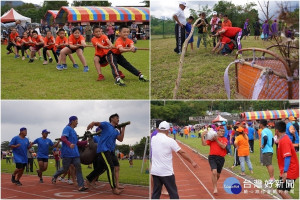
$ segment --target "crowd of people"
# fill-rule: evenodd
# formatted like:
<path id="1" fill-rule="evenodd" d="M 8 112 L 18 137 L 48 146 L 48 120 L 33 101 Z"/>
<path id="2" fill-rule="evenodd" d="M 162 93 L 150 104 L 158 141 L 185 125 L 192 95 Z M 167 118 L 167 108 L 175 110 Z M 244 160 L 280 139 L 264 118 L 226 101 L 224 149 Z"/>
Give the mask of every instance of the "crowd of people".
<path id="1" fill-rule="evenodd" d="M 151 134 L 152 170 L 151 172 L 154 184 L 152 198 L 159 197 L 162 192 L 162 186 L 164 185 L 170 196 L 178 197 L 177 189 L 171 178 L 159 178 L 162 174 L 160 170 L 165 169 L 166 165 L 170 168 L 169 173 L 162 176 L 174 176 L 173 168 L 171 162 L 172 158 L 170 155 L 171 151 L 179 152 L 180 148 L 175 141 L 177 136 L 185 137 L 185 139 L 192 138 L 197 138 L 197 132 L 203 146 L 210 146 L 208 161 L 211 168 L 213 188 L 213 193 L 218 193 L 217 182 L 221 176 L 221 172 L 225 162 L 225 155 L 234 156 L 234 162 L 231 168 L 233 170 L 236 166 L 240 165 L 240 175 L 245 177 L 246 163 L 251 175 L 255 170 L 255 166 L 252 165 L 250 155 L 256 151 L 260 152 L 260 164 L 266 167 L 269 177 L 268 183 L 272 183 L 276 182 L 274 175 L 274 169 L 272 161 L 273 154 L 275 154 L 275 148 L 280 174 L 277 186 L 277 191 L 282 198 L 291 198 L 288 192 L 293 187 L 294 183 L 299 176 L 299 163 L 297 153 L 299 150 L 299 123 L 296 117 L 291 116 L 283 120 L 277 120 L 273 128 L 275 128 L 275 134 L 274 136 L 268 125 L 268 120 L 262 119 L 257 123 L 242 121 L 238 121 L 231 125 L 224 121 L 220 124 L 211 124 L 199 127 L 190 125 L 186 126 L 182 126 L 172 125 L 171 127 L 161 123 L 157 129 Z M 255 139 L 259 140 L 259 149 L 254 148 Z M 196 167 L 195 163 L 187 157 L 186 159 Z M 158 133 L 164 133 L 167 137 L 162 134 L 161 137 L 157 137 Z M 155 143 L 164 143 L 159 147 Z M 164 162 L 164 164 L 158 164 L 155 162 Z M 170 138 L 173 133 L 174 141 Z"/>
<path id="2" fill-rule="evenodd" d="M 243 27 L 239 27 L 235 24 L 232 23 L 227 14 L 215 12 L 214 10 L 212 13 L 212 17 L 210 21 L 207 20 L 205 12 L 200 13 L 199 16 L 200 20 L 197 22 L 196 27 L 198 30 L 197 48 L 200 49 L 201 39 L 205 48 L 207 48 L 209 37 L 211 38 L 213 45 L 212 53 L 220 53 L 223 55 L 227 55 L 231 53 L 235 48 L 239 50 L 242 48 L 241 42 L 242 38 L 246 39 L 250 34 L 251 28 L 250 28 L 253 23 L 254 32 L 254 36 L 255 40 L 260 38 L 264 40 L 272 39 L 280 35 L 280 31 L 284 28 L 279 26 L 276 19 L 273 20 L 271 26 L 269 25 L 269 21 L 265 20 L 264 24 L 261 25 L 258 18 L 255 22 L 252 22 L 248 19 L 245 20 Z M 176 47 L 174 50 L 176 53 L 181 54 L 183 46 L 185 39 L 189 36 L 194 20 L 195 20 L 193 16 L 189 16 L 186 22 L 186 18 L 184 14 L 184 11 L 186 7 L 186 2 L 180 2 L 178 10 L 174 13 L 173 18 L 176 23 L 175 29 L 176 43 Z M 193 50 L 193 44 L 194 40 L 192 35 L 188 43 L 191 47 L 191 50 Z"/>
<path id="3" fill-rule="evenodd" d="M 119 120 L 119 114 L 114 114 L 109 117 L 109 122 L 92 122 L 87 126 L 87 130 L 91 129 L 95 126 L 100 134 L 94 136 L 93 140 L 97 145 L 97 155 L 94 160 L 93 164 L 94 166 L 93 170 L 86 178 L 86 182 L 84 182 L 81 165 L 79 147 L 84 147 L 88 145 L 88 140 L 80 141 L 78 140 L 78 136 L 75 130 L 78 124 L 78 118 L 75 116 L 71 116 L 67 125 L 63 130 L 60 139 L 54 144 L 48 137 L 49 132 L 46 128 L 42 132 L 42 137 L 37 138 L 33 142 L 29 142 L 27 135 L 27 128 L 23 127 L 20 130 L 19 135 L 13 137 L 9 144 L 13 154 L 16 168 L 11 177 L 11 182 L 19 186 L 23 185 L 20 181 L 25 168 L 28 164 L 30 158 L 33 159 L 32 155 L 28 156 L 28 152 L 34 144 L 38 145 L 37 157 L 39 169 L 36 170 L 40 183 L 44 182 L 43 177 L 43 173 L 48 169 L 49 150 L 51 147 L 54 156 L 56 171 L 52 178 L 52 183 L 55 184 L 57 180 L 71 184 L 77 183 L 78 187 L 78 191 L 84 191 L 89 188 L 85 186 L 93 187 L 101 174 L 107 171 L 107 177 L 113 193 L 118 195 L 123 191 L 124 187 L 119 184 L 119 174 L 120 166 L 116 153 L 115 155 L 116 140 L 122 142 L 124 138 L 126 125 L 121 127 L 117 127 Z M 131 147 L 129 154 L 129 161 L 130 167 L 133 167 L 134 150 Z M 68 180 L 65 182 L 65 178 L 68 174 Z M 62 166 L 59 164 L 62 158 Z M 59 143 L 62 142 L 60 149 L 59 147 Z M 31 173 L 33 170 L 31 167 Z"/>
<path id="4" fill-rule="evenodd" d="M 75 28 L 71 23 L 68 27 L 67 23 L 62 27 L 57 26 L 59 25 L 50 26 L 45 23 L 42 29 L 28 30 L 21 25 L 22 29 L 17 26 L 12 29 L 8 37 L 7 54 L 15 53 L 15 58 L 20 58 L 20 50 L 21 52 L 22 60 L 29 59 L 29 63 L 33 63 L 37 59 L 36 54 L 38 54 L 39 58 L 44 60 L 43 65 L 47 65 L 49 62 L 52 63 L 54 58 L 57 64 L 56 69 L 60 71 L 67 69 L 66 58 L 68 56 L 72 63 L 74 68 L 78 69 L 79 67 L 72 54 L 76 53 L 83 66 L 83 71 L 88 73 L 89 69 L 84 53 L 84 49 L 87 47 L 94 47 L 95 49 L 94 64 L 98 74 L 97 82 L 105 80 L 100 68 L 110 64 L 112 72 L 116 85 L 122 86 L 126 86 L 123 80 L 125 76 L 119 68 L 119 65 L 123 67 L 131 73 L 138 77 L 138 80 L 142 82 L 147 82 L 149 81 L 142 73 L 126 60 L 122 53 L 131 52 L 135 53 L 138 49 L 134 45 L 135 41 L 137 40 L 139 28 L 134 21 L 130 27 L 130 28 L 124 25 L 119 26 L 117 32 L 112 24 L 113 23 L 108 23 L 107 30 L 103 30 L 102 26 L 94 25 L 92 28 L 89 23 L 83 28 L 79 22 Z M 115 40 L 115 33 L 118 32 L 118 38 Z M 90 41 L 93 45 L 87 45 Z M 49 54 L 51 50 L 53 57 Z"/>

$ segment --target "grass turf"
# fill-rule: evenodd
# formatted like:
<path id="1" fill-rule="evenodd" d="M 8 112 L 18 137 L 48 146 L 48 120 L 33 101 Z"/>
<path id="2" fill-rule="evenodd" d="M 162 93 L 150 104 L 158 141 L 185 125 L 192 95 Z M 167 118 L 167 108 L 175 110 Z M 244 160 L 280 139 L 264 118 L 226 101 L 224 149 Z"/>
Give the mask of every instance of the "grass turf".
<path id="1" fill-rule="evenodd" d="M 134 167 L 130 169 L 128 160 L 121 160 L 119 161 L 120 165 L 120 183 L 126 184 L 141 185 L 149 186 L 149 174 L 146 174 L 145 171 L 146 168 L 149 168 L 149 161 L 146 162 L 148 163 L 144 163 L 144 169 L 142 174 L 141 172 L 142 160 L 135 160 L 133 161 Z M 1 164 L 1 172 L 4 173 L 12 173 L 15 169 L 15 164 L 6 163 L 6 161 L 2 159 Z M 55 165 L 55 160 L 53 159 L 49 159 L 47 171 L 43 172 L 43 176 L 54 176 L 52 175 L 56 172 Z M 87 167 L 89 166 L 86 165 L 82 165 L 82 170 L 84 179 L 93 169 Z M 107 176 L 106 172 L 100 176 L 100 180 L 103 181 L 108 182 Z M 35 175 L 37 175 L 36 170 L 36 166 L 34 165 L 33 164 L 34 172 L 28 172 L 28 174 Z M 35 158 L 34 162 L 38 165 L 37 161 Z M 27 174 L 26 170 L 23 174 Z M 39 180 L 40 179 L 36 176 L 37 180 Z"/>
<path id="2" fill-rule="evenodd" d="M 211 53 L 212 47 L 208 45 L 205 49 L 201 40 L 200 48 L 196 49 L 197 37 L 195 34 L 194 39 L 194 51 L 191 50 L 189 45 L 184 61 L 182 76 L 176 99 L 227 99 L 223 80 L 226 67 L 235 60 L 235 52 L 228 56 L 217 55 Z M 179 64 L 180 55 L 176 54 L 173 50 L 175 48 L 176 42 L 175 38 L 170 38 L 166 39 L 152 39 L 151 44 L 151 99 L 173 99 L 173 91 L 177 77 Z M 248 48 L 253 47 L 266 49 L 266 47 L 271 46 L 272 42 L 265 42 L 261 40 L 254 40 L 254 36 L 249 36 L 246 40 L 242 39 L 242 48 Z M 231 67 L 229 71 L 230 83 L 232 91 L 232 98 L 235 94 L 235 72 L 234 67 Z M 252 57 L 252 52 L 243 55 L 243 58 Z M 157 38 L 160 36 L 156 36 L 152 38 Z"/>
<path id="3" fill-rule="evenodd" d="M 260 162 L 259 141 L 255 139 L 254 144 L 254 153 L 250 153 L 250 158 L 253 168 L 254 174 L 250 174 L 249 170 L 246 163 L 245 164 L 245 171 L 246 175 L 254 179 L 259 179 L 263 181 L 263 185 L 265 180 L 269 180 L 269 175 L 266 167 L 261 165 Z M 194 138 L 188 137 L 190 138 L 186 139 L 183 137 L 177 136 L 176 139 L 182 142 L 195 149 L 202 154 L 206 156 L 208 156 L 210 147 L 208 146 L 202 146 L 201 139 L 202 138 Z M 275 148 L 274 147 L 274 152 L 272 160 L 272 164 L 274 168 L 274 176 L 277 181 L 279 177 L 279 168 L 278 168 L 276 152 Z M 228 154 L 225 158 L 225 162 L 224 167 L 228 169 L 230 169 L 234 162 L 234 157 L 232 156 L 228 156 Z M 289 194 L 295 199 L 299 199 L 299 179 L 295 181 L 294 193 L 295 194 L 291 193 Z M 237 174 L 238 174 L 242 171 L 240 171 L 240 166 L 236 166 L 232 171 Z M 275 188 L 275 184 L 273 184 L 273 188 Z M 299 153 L 297 153 L 297 154 L 299 158 Z M 195 135 L 198 137 L 197 133 Z M 274 134 L 274 130 L 272 130 L 273 132 Z M 232 146 L 232 150 L 233 152 L 233 148 Z M 199 166 L 200 168 L 201 170 L 201 166 Z"/>
<path id="4" fill-rule="evenodd" d="M 102 72 L 105 77 L 105 81 L 97 81 L 98 75 L 94 66 L 94 48 L 85 48 L 84 53 L 90 71 L 86 73 L 83 72 L 83 67 L 75 52 L 73 56 L 76 62 L 79 66 L 79 69 L 73 68 L 69 57 L 67 60 L 68 70 L 57 71 L 55 62 L 44 66 L 42 60 L 36 60 L 32 63 L 28 63 L 28 59 L 22 61 L 21 58 L 15 59 L 14 54 L 6 55 L 6 45 L 1 45 L 1 59 L 2 99 L 149 99 L 149 83 L 140 82 L 137 77 L 126 70 L 122 67 L 118 68 L 125 74 L 126 78 L 123 80 L 128 87 L 122 87 L 115 85 L 110 66 L 102 67 Z M 149 57 L 150 51 L 140 51 L 133 53 L 125 53 L 123 54 L 127 60 L 147 77 L 149 77 Z M 136 45 L 138 47 L 145 48 L 149 48 L 149 40 L 139 40 Z"/>

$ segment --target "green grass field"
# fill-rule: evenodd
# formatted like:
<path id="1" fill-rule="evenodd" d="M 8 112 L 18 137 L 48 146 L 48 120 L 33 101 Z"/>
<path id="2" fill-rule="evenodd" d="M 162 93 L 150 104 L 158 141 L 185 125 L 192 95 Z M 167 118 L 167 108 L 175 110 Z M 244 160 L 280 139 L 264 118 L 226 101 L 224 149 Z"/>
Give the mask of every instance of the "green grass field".
<path id="1" fill-rule="evenodd" d="M 28 63 L 28 59 L 22 61 L 21 58 L 15 59 L 14 54 L 6 55 L 6 45 L 1 45 L 1 75 L 2 99 L 149 99 L 149 83 L 140 82 L 137 77 L 126 70 L 122 67 L 118 68 L 125 74 L 126 78 L 123 80 L 128 87 L 122 87 L 115 85 L 110 66 L 102 67 L 102 72 L 105 77 L 105 81 L 97 81 L 98 75 L 94 66 L 93 57 L 94 59 L 94 48 L 85 48 L 84 55 L 87 61 L 90 70 L 87 74 L 83 72 L 83 67 L 76 54 L 72 54 L 80 68 L 78 69 L 73 68 L 71 61 L 67 58 L 68 70 L 58 71 L 56 68 L 56 63 L 44 65 L 42 60 L 35 60 L 34 63 Z M 149 57 L 150 51 L 141 51 L 134 53 L 125 53 L 123 54 L 129 62 L 149 78 Z M 149 40 L 139 40 L 136 45 L 138 47 L 149 48 Z"/>
<path id="2" fill-rule="evenodd" d="M 228 56 L 217 55 L 211 53 L 212 47 L 208 46 L 206 50 L 201 42 L 200 49 L 196 49 L 197 37 L 195 34 L 194 39 L 194 51 L 192 52 L 189 45 L 184 61 L 182 77 L 177 95 L 177 99 L 227 99 L 224 84 L 224 73 L 227 66 L 235 60 L 235 52 Z M 179 64 L 180 55 L 178 55 L 172 50 L 176 47 L 176 42 L 175 38 L 161 39 L 154 39 L 160 36 L 154 37 L 153 35 L 151 43 L 151 95 L 152 99 L 173 99 L 173 91 L 177 77 Z M 250 36 L 246 40 L 242 40 L 243 48 L 255 47 L 258 48 L 265 48 L 273 44 L 270 42 L 264 42 L 260 40 L 254 40 L 254 36 Z M 235 72 L 234 67 L 231 67 L 229 71 L 231 89 L 233 90 L 231 94 L 235 96 L 235 78 L 234 80 Z M 248 56 L 244 54 L 244 59 Z M 253 57 L 250 53 L 249 57 Z"/>
<path id="3" fill-rule="evenodd" d="M 120 165 L 120 183 L 127 184 L 142 185 L 149 186 L 149 174 L 146 174 L 145 171 L 146 168 L 149 168 L 149 161 L 146 162 L 148 163 L 144 163 L 144 169 L 142 174 L 141 172 L 142 160 L 134 160 L 134 167 L 130 169 L 129 165 L 128 160 L 121 160 L 119 161 Z M 5 160 L 4 160 L 2 161 L 1 162 L 1 172 L 4 173 L 12 173 L 15 169 L 15 164 L 7 164 Z M 55 167 L 55 163 L 54 159 L 49 159 L 48 167 L 47 171 L 42 174 L 45 176 L 53 176 L 56 170 Z M 82 165 L 82 170 L 84 179 L 92 170 L 92 169 L 87 166 L 88 165 Z M 100 180 L 103 181 L 108 182 L 107 176 L 106 172 L 100 176 Z M 37 174 L 35 165 L 33 165 L 34 167 L 34 171 L 33 173 L 29 172 L 28 174 L 38 175 Z M 35 158 L 35 162 L 37 165 L 37 161 Z M 28 172 L 24 171 L 24 175 Z M 37 179 L 38 181 L 38 176 Z"/>
<path id="4" fill-rule="evenodd" d="M 246 164 L 245 165 L 246 170 L 245 171 L 246 175 L 254 179 L 259 179 L 263 181 L 264 184 L 264 181 L 269 179 L 269 175 L 266 167 L 261 165 L 260 162 L 259 145 L 259 141 L 255 139 L 254 146 L 254 153 L 250 153 L 250 158 L 253 168 L 254 174 L 250 174 L 250 173 Z M 186 139 L 183 137 L 177 136 L 177 139 L 191 147 L 199 152 L 204 155 L 207 156 L 209 155 L 209 146 L 202 146 L 201 139 L 199 138 L 190 138 Z M 272 163 L 273 163 L 275 180 L 276 179 L 278 179 L 279 175 L 279 171 L 275 149 L 274 148 L 274 153 Z M 225 162 L 224 167 L 228 169 L 232 166 L 234 162 L 234 157 L 232 156 L 228 156 L 228 154 L 225 158 Z M 294 194 L 291 193 L 291 196 L 296 199 L 299 199 L 299 179 L 297 179 L 295 185 Z M 240 166 L 238 166 L 233 169 L 234 173 L 238 174 L 242 171 L 240 171 Z M 233 152 L 233 148 L 232 146 L 232 150 Z M 200 168 L 201 170 L 201 166 L 199 166 Z M 275 185 L 274 183 L 273 186 Z"/>

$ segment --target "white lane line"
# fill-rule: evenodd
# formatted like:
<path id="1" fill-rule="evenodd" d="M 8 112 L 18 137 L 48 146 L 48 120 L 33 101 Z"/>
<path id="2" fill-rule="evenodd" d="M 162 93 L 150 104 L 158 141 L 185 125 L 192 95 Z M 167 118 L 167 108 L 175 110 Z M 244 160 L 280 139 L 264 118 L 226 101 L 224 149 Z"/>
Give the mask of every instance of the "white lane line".
<path id="1" fill-rule="evenodd" d="M 2 189 L 9 190 L 16 192 L 17 192 L 29 195 L 40 197 L 45 199 L 49 199 L 51 198 L 46 196 L 40 195 L 39 195 L 31 193 L 25 192 L 19 190 L 9 189 L 11 188 L 7 188 L 3 187 L 5 188 L 2 187 Z"/>
<path id="2" fill-rule="evenodd" d="M 238 177 L 246 181 L 250 181 L 248 182 L 250 183 L 254 186 L 256 187 L 256 186 L 251 180 L 247 179 L 246 178 L 234 173 L 234 172 L 226 168 L 222 168 L 225 170 Z M 194 149 L 178 140 L 176 140 L 176 141 L 185 146 L 193 151 L 206 159 L 207 159 L 209 158 L 199 152 L 195 149 Z M 268 192 L 268 191 L 262 188 L 258 188 L 262 190 L 273 197 L 273 198 L 277 199 L 281 199 L 280 198 L 273 194 Z"/>
<path id="3" fill-rule="evenodd" d="M 194 176 L 204 188 L 212 198 L 212 199 L 216 199 L 214 197 L 205 186 L 202 182 L 194 173 L 186 164 L 180 156 L 176 153 L 176 154 L 183 163 L 187 168 Z"/>
<path id="4" fill-rule="evenodd" d="M 16 199 L 14 198 L 19 196 L 12 196 L 10 197 L 6 197 L 6 199 Z"/>

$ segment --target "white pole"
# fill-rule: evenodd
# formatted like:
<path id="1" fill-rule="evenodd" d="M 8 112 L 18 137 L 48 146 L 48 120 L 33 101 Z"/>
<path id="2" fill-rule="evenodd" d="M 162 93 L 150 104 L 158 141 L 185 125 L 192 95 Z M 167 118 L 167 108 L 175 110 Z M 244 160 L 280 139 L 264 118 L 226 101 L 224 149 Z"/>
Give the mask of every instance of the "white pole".
<path id="1" fill-rule="evenodd" d="M 146 141 L 145 145 L 143 158 L 141 170 L 141 173 L 143 173 L 144 164 L 144 160 L 146 156 L 147 147 L 148 143 L 148 137 L 146 137 Z"/>

